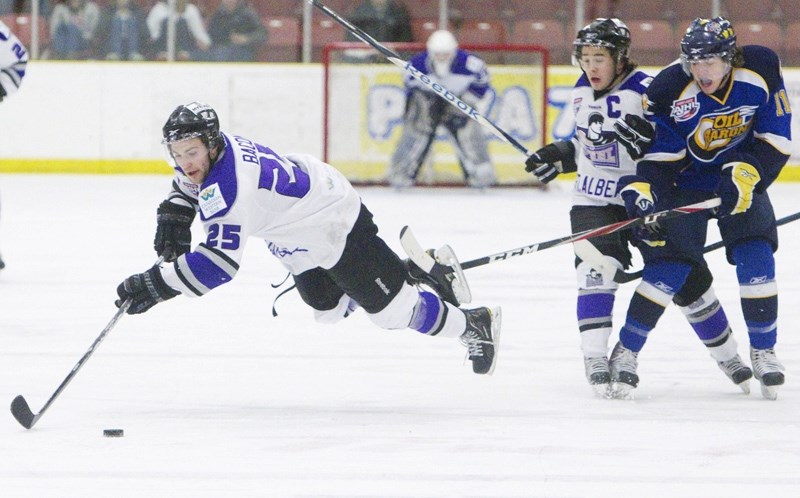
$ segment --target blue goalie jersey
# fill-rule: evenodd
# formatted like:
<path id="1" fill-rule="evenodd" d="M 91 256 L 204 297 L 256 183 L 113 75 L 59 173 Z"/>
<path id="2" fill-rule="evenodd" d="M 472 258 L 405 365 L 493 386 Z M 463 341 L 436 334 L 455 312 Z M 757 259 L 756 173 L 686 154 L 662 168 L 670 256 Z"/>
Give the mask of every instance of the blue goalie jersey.
<path id="1" fill-rule="evenodd" d="M 721 165 L 735 159 L 737 154 L 747 154 L 757 161 L 765 188 L 775 179 L 790 155 L 791 135 L 790 130 L 791 112 L 778 57 L 773 51 L 764 46 L 743 46 L 744 66 L 732 68 L 730 80 L 712 96 L 704 94 L 690 76 L 686 75 L 679 62 L 667 67 L 656 76 L 644 96 L 645 116 L 656 124 L 656 138 L 648 153 L 638 167 L 639 174 L 649 179 L 657 191 L 668 189 L 674 184 L 686 189 L 713 191 L 719 182 Z"/>

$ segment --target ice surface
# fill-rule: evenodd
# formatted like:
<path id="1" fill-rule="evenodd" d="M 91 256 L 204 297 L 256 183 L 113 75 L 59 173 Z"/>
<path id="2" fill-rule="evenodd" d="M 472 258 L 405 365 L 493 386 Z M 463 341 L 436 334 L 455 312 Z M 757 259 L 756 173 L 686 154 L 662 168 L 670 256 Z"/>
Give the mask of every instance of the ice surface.
<path id="1" fill-rule="evenodd" d="M 787 382 L 774 403 L 763 399 L 755 382 L 750 396 L 742 394 L 718 369 L 676 308 L 669 309 L 640 356 L 640 384 L 634 401 L 596 400 L 585 380 L 574 315 L 575 294 L 571 247 L 564 246 L 467 271 L 476 304 L 503 305 L 504 326 L 498 366 L 492 377 L 474 376 L 456 340 L 423 337 L 412 331 L 382 331 L 371 324 L 362 311 L 336 326 L 317 325 L 295 292 L 277 301 L 278 318 L 271 317 L 273 288 L 286 274 L 258 240 L 250 241 L 238 278 L 201 299 L 176 298 L 140 316 L 125 316 L 32 431 L 21 428 L 8 412 L 0 418 L 0 497 L 320 497 L 656 497 L 800 496 L 800 383 L 794 374 L 800 355 L 800 291 L 797 257 L 800 252 L 800 222 L 780 228 L 782 246 L 777 255 L 781 305 L 778 353 L 787 368 Z M 0 400 L 23 394 L 37 412 L 114 314 L 115 286 L 129 274 L 145 270 L 156 260 L 152 248 L 156 206 L 169 189 L 169 176 L 1 175 L 0 249 L 8 266 L 0 275 Z M 400 227 L 409 223 L 424 246 L 451 245 L 462 261 L 568 234 L 569 185 L 561 184 L 547 192 L 523 189 L 394 191 L 376 188 L 359 189 L 388 243 L 399 250 Z M 718 250 L 709 255 L 716 288 L 744 354 L 747 340 L 734 272 Z M 770 188 L 778 217 L 798 211 L 800 184 L 780 184 Z M 629 283 L 618 291 L 615 336 L 635 285 Z M 125 429 L 123 438 L 103 438 L 106 428 Z M 719 238 L 713 227 L 708 242 Z"/>

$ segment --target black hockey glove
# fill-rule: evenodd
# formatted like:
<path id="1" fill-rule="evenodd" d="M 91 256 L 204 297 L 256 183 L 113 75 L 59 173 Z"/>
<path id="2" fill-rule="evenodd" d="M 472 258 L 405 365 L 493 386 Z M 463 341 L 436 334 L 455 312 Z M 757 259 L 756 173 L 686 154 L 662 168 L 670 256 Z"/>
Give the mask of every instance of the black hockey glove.
<path id="1" fill-rule="evenodd" d="M 639 160 L 645 155 L 652 143 L 655 133 L 653 126 L 644 118 L 634 114 L 627 114 L 623 120 L 616 119 L 614 126 L 617 136 L 617 141 L 623 145 L 634 160 Z"/>
<path id="2" fill-rule="evenodd" d="M 641 177 L 632 175 L 620 178 L 619 185 L 618 195 L 623 199 L 629 218 L 637 218 L 650 215 L 655 212 L 655 204 L 656 200 L 655 196 L 651 191 L 651 185 L 647 180 Z M 640 227 L 633 228 L 635 237 L 651 247 L 659 247 L 665 245 L 664 229 L 656 222 Z"/>
<path id="3" fill-rule="evenodd" d="M 575 161 L 575 149 L 574 144 L 570 141 L 558 141 L 547 145 L 529 156 L 526 161 L 525 171 L 533 173 L 539 181 L 545 184 L 551 181 L 561 173 L 567 173 L 577 171 L 577 165 Z"/>
<path id="4" fill-rule="evenodd" d="M 156 304 L 172 298 L 180 294 L 180 292 L 173 289 L 167 285 L 162 276 L 158 266 L 155 266 L 143 273 L 133 275 L 124 280 L 117 288 L 117 293 L 120 298 L 114 302 L 119 309 L 126 300 L 130 298 L 132 302 L 131 306 L 127 309 L 127 314 L 137 314 L 144 313 Z"/>
<path id="5" fill-rule="evenodd" d="M 721 203 L 718 211 L 720 216 L 736 215 L 746 212 L 752 205 L 754 194 L 761 179 L 758 162 L 755 158 L 746 154 L 741 154 L 732 161 L 724 164 L 721 169 L 721 178 L 718 190 Z"/>
<path id="6" fill-rule="evenodd" d="M 164 200 L 157 209 L 157 228 L 154 243 L 154 248 L 157 254 L 164 257 L 165 261 L 169 262 L 174 260 L 181 255 L 189 251 L 191 246 L 191 225 L 196 213 L 192 207 L 178 205 Z"/>

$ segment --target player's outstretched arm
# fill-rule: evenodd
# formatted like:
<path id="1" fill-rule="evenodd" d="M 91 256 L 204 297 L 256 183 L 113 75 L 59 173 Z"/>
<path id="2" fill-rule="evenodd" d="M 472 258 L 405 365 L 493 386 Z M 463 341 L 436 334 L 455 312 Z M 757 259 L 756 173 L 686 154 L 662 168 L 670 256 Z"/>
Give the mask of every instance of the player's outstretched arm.
<path id="1" fill-rule="evenodd" d="M 170 299 L 180 294 L 180 292 L 173 289 L 165 282 L 161 274 L 159 265 L 155 265 L 144 273 L 136 274 L 129 277 L 119 284 L 117 291 L 119 298 L 114 304 L 119 308 L 129 299 L 131 299 L 131 304 L 127 311 L 128 314 L 137 314 L 144 313 L 156 304 Z"/>

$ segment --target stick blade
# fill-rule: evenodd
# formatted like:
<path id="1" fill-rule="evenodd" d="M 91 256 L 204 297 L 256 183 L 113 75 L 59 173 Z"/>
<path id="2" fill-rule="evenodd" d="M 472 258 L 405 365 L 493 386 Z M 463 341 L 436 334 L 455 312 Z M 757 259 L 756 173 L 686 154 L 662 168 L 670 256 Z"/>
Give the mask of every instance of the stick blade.
<path id="1" fill-rule="evenodd" d="M 21 425 L 27 429 L 30 429 L 34 424 L 36 420 L 36 417 L 31 410 L 27 402 L 22 395 L 17 395 L 11 403 L 11 412 L 14 417 Z"/>

